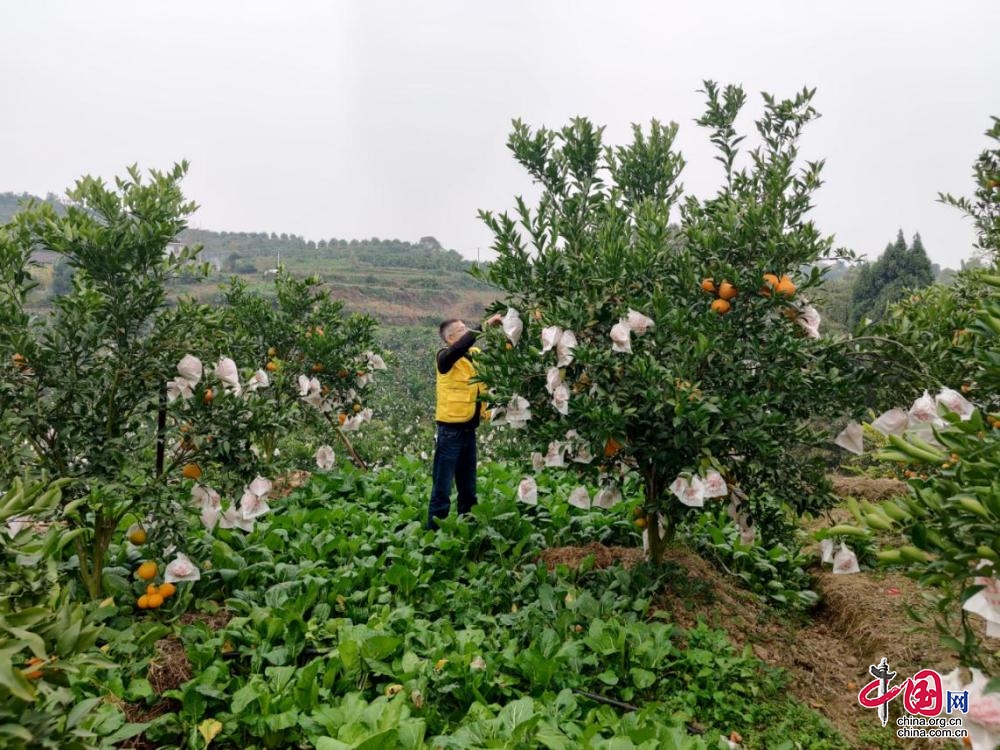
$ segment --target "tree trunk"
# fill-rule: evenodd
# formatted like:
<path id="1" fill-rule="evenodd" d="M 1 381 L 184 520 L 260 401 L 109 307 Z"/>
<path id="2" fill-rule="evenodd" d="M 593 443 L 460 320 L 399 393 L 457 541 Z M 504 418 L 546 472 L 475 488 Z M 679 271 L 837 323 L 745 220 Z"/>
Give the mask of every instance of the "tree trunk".
<path id="1" fill-rule="evenodd" d="M 645 506 L 647 510 L 647 524 L 646 529 L 648 536 L 649 544 L 648 557 L 649 561 L 657 565 L 661 564 L 667 544 L 673 539 L 674 531 L 673 522 L 669 516 L 661 514 L 658 510 L 654 510 L 660 497 L 661 491 L 655 469 L 651 468 L 645 472 Z M 663 526 L 663 535 L 660 534 L 661 519 Z"/>

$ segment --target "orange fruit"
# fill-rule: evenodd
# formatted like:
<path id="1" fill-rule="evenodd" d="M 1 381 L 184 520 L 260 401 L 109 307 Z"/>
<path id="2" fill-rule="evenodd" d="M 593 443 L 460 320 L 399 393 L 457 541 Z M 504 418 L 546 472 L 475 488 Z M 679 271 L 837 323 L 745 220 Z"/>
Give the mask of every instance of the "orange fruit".
<path id="1" fill-rule="evenodd" d="M 346 421 L 347 417 L 345 413 L 342 412 L 338 414 L 338 420 L 340 425 L 343 425 Z"/>
<path id="2" fill-rule="evenodd" d="M 738 293 L 736 287 L 727 281 L 723 281 L 719 288 L 719 297 L 725 300 L 730 300 L 736 297 Z"/>
<path id="3" fill-rule="evenodd" d="M 348 374 L 347 370 L 342 368 L 337 372 L 338 377 L 342 378 L 346 378 Z"/>
<path id="4" fill-rule="evenodd" d="M 325 369 L 324 365 L 320 363 L 314 363 L 311 368 L 313 373 L 322 373 Z"/>
<path id="5" fill-rule="evenodd" d="M 324 331 L 322 327 L 318 326 L 314 329 L 315 334 L 318 336 L 324 336 Z"/>
<path id="6" fill-rule="evenodd" d="M 187 479 L 197 480 L 203 475 L 199 465 L 195 463 L 185 464 L 182 470 L 182 476 Z"/>
<path id="7" fill-rule="evenodd" d="M 176 586 L 172 583 L 167 582 L 160 585 L 158 592 L 164 599 L 170 598 L 172 596 L 176 593 Z"/>
<path id="8" fill-rule="evenodd" d="M 505 345 L 505 349 L 508 350 L 512 350 L 513 348 L 513 346 L 511 342 L 506 342 Z"/>
<path id="9" fill-rule="evenodd" d="M 635 520 L 635 525 L 639 528 L 644 530 L 647 526 L 647 519 L 644 517 L 640 517 Z"/>
<path id="10" fill-rule="evenodd" d="M 783 275 L 776 286 L 775 291 L 779 294 L 786 297 L 792 297 L 795 293 L 797 288 L 788 275 Z"/>
<path id="11" fill-rule="evenodd" d="M 44 674 L 43 670 L 39 668 L 24 672 L 25 677 L 30 680 L 36 680 L 41 678 Z M 26 663 L 26 667 L 32 667 L 43 664 L 45 661 L 37 657 L 31 657 Z"/>
<path id="12" fill-rule="evenodd" d="M 614 456 L 624 447 L 612 437 L 607 439 L 604 449 L 604 455 L 609 458 Z"/>
<path id="13" fill-rule="evenodd" d="M 148 581 L 153 579 L 156 575 L 158 571 L 157 563 L 153 561 L 145 561 L 138 567 L 137 574 L 139 578 Z"/>
<path id="14" fill-rule="evenodd" d="M 264 368 L 269 372 L 273 372 L 277 371 L 278 367 L 277 363 L 273 361 L 269 361 Z"/>
<path id="15" fill-rule="evenodd" d="M 162 605 L 164 601 L 163 597 L 158 593 L 148 595 L 148 607 L 154 609 L 158 608 Z"/>
<path id="16" fill-rule="evenodd" d="M 151 583 L 147 585 L 146 592 L 147 595 L 152 595 L 158 593 L 158 585 Z"/>
<path id="17" fill-rule="evenodd" d="M 137 603 L 137 607 L 140 609 L 147 609 L 149 606 L 149 596 L 144 594 L 138 598 Z"/>
<path id="18" fill-rule="evenodd" d="M 971 385 L 967 384 L 962 384 L 961 389 L 962 393 L 969 393 L 972 389 Z"/>
<path id="19" fill-rule="evenodd" d="M 274 347 L 269 347 L 267 351 L 267 356 L 271 357 L 275 357 L 277 354 L 277 349 Z"/>
<path id="20" fill-rule="evenodd" d="M 700 285 L 703 290 L 709 293 L 716 293 L 716 288 L 713 279 L 710 277 L 706 277 L 701 281 Z"/>
<path id="21" fill-rule="evenodd" d="M 27 361 L 23 354 L 17 353 L 12 354 L 12 361 L 14 365 L 23 370 L 27 365 Z"/>
<path id="22" fill-rule="evenodd" d="M 210 404 L 213 400 L 214 396 L 213 390 L 210 388 L 205 391 L 203 398 L 203 402 L 206 404 Z"/>
<path id="23" fill-rule="evenodd" d="M 129 534 L 128 539 L 134 545 L 140 545 L 146 542 L 147 534 L 141 525 L 132 530 Z"/>
<path id="24" fill-rule="evenodd" d="M 726 300 L 721 298 L 713 301 L 711 305 L 711 310 L 721 315 L 722 315 L 730 311 L 731 307 L 730 303 Z"/>
<path id="25" fill-rule="evenodd" d="M 359 403 L 355 403 L 352 408 L 354 413 L 356 414 L 361 412 L 362 411 L 362 407 Z"/>

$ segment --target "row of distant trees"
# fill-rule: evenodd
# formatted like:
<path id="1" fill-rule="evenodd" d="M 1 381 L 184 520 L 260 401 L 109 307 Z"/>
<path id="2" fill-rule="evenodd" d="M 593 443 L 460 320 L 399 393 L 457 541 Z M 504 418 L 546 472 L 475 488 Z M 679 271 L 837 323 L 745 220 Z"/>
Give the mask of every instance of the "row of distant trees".
<path id="1" fill-rule="evenodd" d="M 840 332 L 852 330 L 860 323 L 866 320 L 878 322 L 885 316 L 887 308 L 916 291 L 935 283 L 950 284 L 958 271 L 948 268 L 943 268 L 930 261 L 919 233 L 915 234 L 908 245 L 901 229 L 894 242 L 888 244 L 882 254 L 874 260 L 850 266 L 842 264 L 828 273 L 828 279 L 816 303 L 822 314 L 827 328 Z M 983 266 L 981 259 L 975 258 L 962 262 L 960 270 Z"/>

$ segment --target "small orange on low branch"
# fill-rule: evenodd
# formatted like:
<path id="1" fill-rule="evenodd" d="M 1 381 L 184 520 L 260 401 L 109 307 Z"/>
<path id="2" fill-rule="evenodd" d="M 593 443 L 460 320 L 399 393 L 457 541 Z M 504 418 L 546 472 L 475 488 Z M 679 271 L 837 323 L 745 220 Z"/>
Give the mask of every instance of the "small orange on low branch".
<path id="1" fill-rule="evenodd" d="M 137 574 L 140 579 L 149 581 L 156 577 L 158 570 L 157 562 L 147 560 L 142 563 L 137 570 Z"/>
<path id="2" fill-rule="evenodd" d="M 37 667 L 29 671 L 24 671 L 25 677 L 30 680 L 36 680 L 41 678 L 44 674 L 43 670 L 39 666 L 45 663 L 43 659 L 36 657 L 32 657 L 26 662 L 26 667 Z"/>
<path id="3" fill-rule="evenodd" d="M 705 292 L 712 293 L 716 293 L 716 287 L 712 278 L 710 277 L 706 277 L 701 281 L 700 286 Z"/>
<path id="4" fill-rule="evenodd" d="M 711 310 L 721 315 L 728 313 L 730 311 L 731 307 L 730 303 L 726 300 L 721 298 L 713 301 L 711 305 Z"/>
<path id="5" fill-rule="evenodd" d="M 185 479 L 198 480 L 202 475 L 202 471 L 199 465 L 195 463 L 189 463 L 184 466 L 182 470 L 182 474 Z"/>
<path id="6" fill-rule="evenodd" d="M 167 582 L 159 585 L 158 593 L 165 599 L 169 598 L 176 593 L 176 587 L 173 583 Z"/>
<path id="7" fill-rule="evenodd" d="M 738 293 L 736 287 L 728 281 L 723 281 L 719 288 L 719 297 L 724 300 L 730 300 L 736 297 Z"/>

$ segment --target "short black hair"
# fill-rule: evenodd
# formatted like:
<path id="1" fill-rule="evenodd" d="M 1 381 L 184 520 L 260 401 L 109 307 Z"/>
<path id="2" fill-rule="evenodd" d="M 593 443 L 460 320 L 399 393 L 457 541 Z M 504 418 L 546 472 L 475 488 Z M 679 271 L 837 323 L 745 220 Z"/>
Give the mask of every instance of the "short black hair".
<path id="1" fill-rule="evenodd" d="M 451 326 L 462 321 L 458 319 L 447 319 L 440 324 L 439 329 L 439 334 L 442 339 L 447 343 L 446 337 L 446 333 Z"/>

